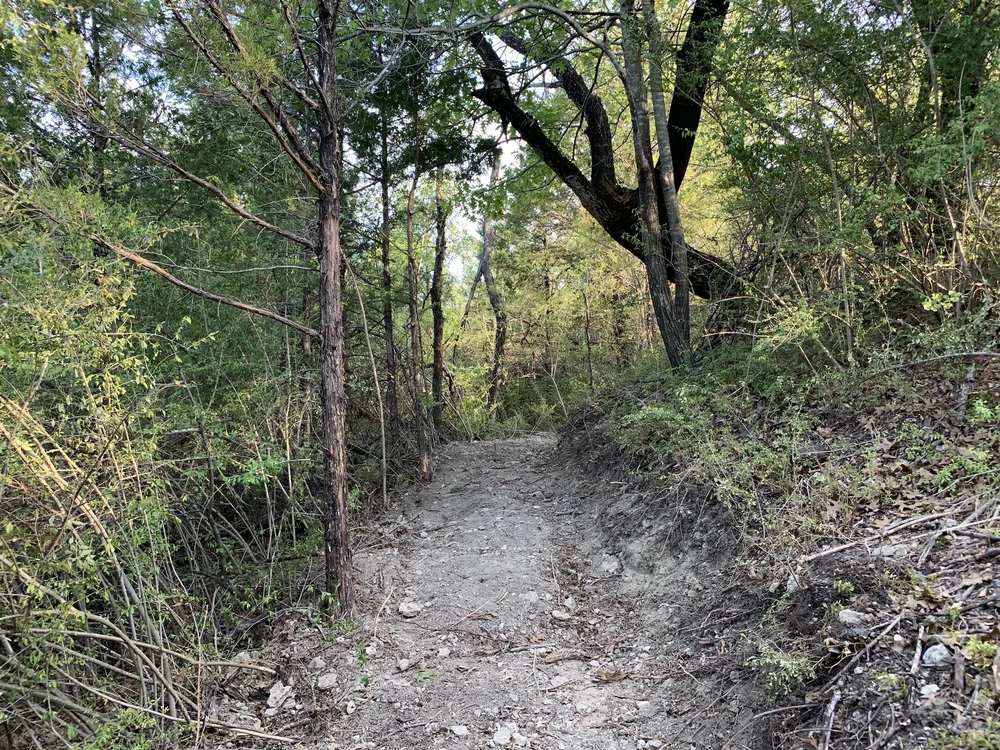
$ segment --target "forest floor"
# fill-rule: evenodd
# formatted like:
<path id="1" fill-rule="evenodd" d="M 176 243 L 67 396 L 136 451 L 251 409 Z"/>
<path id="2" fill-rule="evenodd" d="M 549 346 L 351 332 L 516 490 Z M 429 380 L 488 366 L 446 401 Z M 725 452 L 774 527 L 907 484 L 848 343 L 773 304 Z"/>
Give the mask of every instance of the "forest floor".
<path id="1" fill-rule="evenodd" d="M 362 537 L 355 557 L 363 599 L 351 629 L 337 630 L 301 614 L 283 618 L 269 642 L 239 658 L 278 669 L 274 676 L 243 670 L 234 673 L 211 711 L 217 718 L 290 740 L 290 746 L 310 750 L 518 747 L 578 750 L 747 747 L 762 698 L 735 628 L 741 619 L 760 610 L 725 569 L 724 557 L 709 550 L 679 552 L 663 545 L 655 518 L 642 518 L 627 536 L 616 535 L 599 509 L 624 488 L 584 474 L 558 453 L 553 434 L 489 442 L 448 444 L 440 451 L 435 481 L 407 492 L 391 515 Z M 200 747 L 278 746 L 277 738 L 201 736 Z"/>

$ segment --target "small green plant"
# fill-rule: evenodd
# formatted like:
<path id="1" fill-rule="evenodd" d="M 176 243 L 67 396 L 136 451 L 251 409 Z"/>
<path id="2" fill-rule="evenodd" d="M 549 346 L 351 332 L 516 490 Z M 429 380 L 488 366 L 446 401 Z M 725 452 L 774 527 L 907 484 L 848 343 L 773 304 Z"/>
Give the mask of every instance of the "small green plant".
<path id="1" fill-rule="evenodd" d="M 976 399 L 969 404 L 968 413 L 968 421 L 971 426 L 979 426 L 987 424 L 992 424 L 998 421 L 998 414 L 996 409 L 989 406 L 981 399 Z"/>
<path id="2" fill-rule="evenodd" d="M 957 627 L 961 616 L 961 606 L 955 604 L 950 606 L 948 610 L 949 621 L 952 627 Z"/>
<path id="3" fill-rule="evenodd" d="M 973 634 L 963 648 L 964 653 L 974 667 L 983 670 L 991 669 L 997 654 L 998 647 L 996 643 L 987 642 L 982 640 Z"/>
<path id="4" fill-rule="evenodd" d="M 853 597 L 855 593 L 855 586 L 849 581 L 845 581 L 837 580 L 832 583 L 833 588 L 837 594 L 844 598 L 849 599 Z"/>
<path id="5" fill-rule="evenodd" d="M 874 583 L 878 586 L 886 588 L 890 588 L 899 583 L 899 580 L 895 573 L 887 569 L 880 574 L 874 579 Z"/>
<path id="6" fill-rule="evenodd" d="M 113 719 L 101 724 L 92 737 L 82 745 L 82 750 L 150 750 L 154 745 L 153 737 L 155 722 L 152 717 L 136 709 L 131 708 L 119 711 Z"/>
<path id="7" fill-rule="evenodd" d="M 1000 736 L 994 727 L 989 730 L 973 730 L 957 733 L 948 733 L 936 738 L 929 743 L 929 747 L 939 750 L 1000 750 Z"/>
<path id="8" fill-rule="evenodd" d="M 435 673 L 431 671 L 421 671 L 416 674 L 416 682 L 425 682 L 431 680 L 435 677 Z"/>
<path id="9" fill-rule="evenodd" d="M 894 692 L 905 684 L 901 676 L 893 673 L 884 672 L 873 675 L 871 679 L 877 688 L 885 691 Z"/>
<path id="10" fill-rule="evenodd" d="M 787 651 L 772 643 L 760 642 L 757 646 L 757 655 L 749 659 L 747 663 L 761 674 L 765 686 L 774 696 L 779 697 L 790 694 L 807 682 L 815 679 L 815 670 L 812 661 L 807 653 L 797 648 Z"/>

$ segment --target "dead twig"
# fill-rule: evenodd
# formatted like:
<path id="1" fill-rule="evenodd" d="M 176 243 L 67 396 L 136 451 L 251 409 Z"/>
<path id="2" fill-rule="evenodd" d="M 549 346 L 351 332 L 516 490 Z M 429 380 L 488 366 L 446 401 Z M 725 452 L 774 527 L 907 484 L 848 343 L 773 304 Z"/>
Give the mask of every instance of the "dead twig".
<path id="1" fill-rule="evenodd" d="M 894 618 L 882 631 L 866 644 L 864 648 L 855 655 L 845 666 L 840 669 L 821 691 L 821 694 L 825 694 L 833 688 L 841 678 L 845 674 L 854 668 L 857 664 L 871 649 L 876 644 L 898 625 L 904 615 L 901 613 Z"/>
<path id="2" fill-rule="evenodd" d="M 478 613 L 491 603 L 495 604 L 499 604 L 507 597 L 509 592 L 505 591 L 499 598 L 488 600 L 475 609 L 445 628 L 447 630 L 453 629 L 466 620 Z"/>
<path id="3" fill-rule="evenodd" d="M 828 705 L 826 711 L 826 723 L 824 731 L 824 738 L 821 746 L 821 750 L 829 750 L 836 709 L 841 697 L 841 692 L 835 692 Z"/>

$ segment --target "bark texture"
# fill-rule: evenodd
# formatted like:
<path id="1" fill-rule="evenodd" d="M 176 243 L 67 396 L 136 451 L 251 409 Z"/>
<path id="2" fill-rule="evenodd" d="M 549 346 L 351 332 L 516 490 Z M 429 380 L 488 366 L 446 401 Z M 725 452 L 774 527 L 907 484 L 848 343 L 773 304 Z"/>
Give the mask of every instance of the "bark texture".
<path id="1" fill-rule="evenodd" d="M 321 274 L 320 305 L 322 351 L 321 356 L 321 381 L 323 424 L 325 580 L 327 593 L 337 597 L 346 614 L 353 610 L 354 597 L 347 501 L 347 402 L 345 370 L 341 267 L 343 260 L 340 231 L 341 210 L 339 176 L 342 154 L 339 130 L 336 29 L 339 6 L 338 0 L 320 0 L 318 12 L 319 92 L 324 101 L 327 115 L 320 120 L 319 156 L 322 187 L 318 202 L 319 234 L 318 254 Z"/>
<path id="2" fill-rule="evenodd" d="M 436 211 L 435 221 L 436 225 L 435 256 L 430 293 L 433 319 L 432 413 L 434 428 L 439 435 L 443 428 L 444 382 L 445 371 L 444 358 L 444 332 L 443 289 L 444 265 L 447 246 L 447 213 L 444 200 L 443 181 L 443 170 L 439 168 L 436 175 L 435 207 Z"/>
<path id="3" fill-rule="evenodd" d="M 433 478 L 434 470 L 434 463 L 424 404 L 424 365 L 420 325 L 419 293 L 414 223 L 415 219 L 416 193 L 421 172 L 419 158 L 414 165 L 414 173 L 408 196 L 407 205 L 406 233 L 407 237 L 407 260 L 409 295 L 409 319 L 413 397 L 414 422 L 418 446 L 418 476 L 425 481 Z"/>

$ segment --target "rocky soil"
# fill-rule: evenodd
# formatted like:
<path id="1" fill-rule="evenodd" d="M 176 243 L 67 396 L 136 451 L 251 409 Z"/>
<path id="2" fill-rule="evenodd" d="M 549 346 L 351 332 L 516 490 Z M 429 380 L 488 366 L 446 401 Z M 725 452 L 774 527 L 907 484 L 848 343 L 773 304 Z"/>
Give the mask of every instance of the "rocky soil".
<path id="1" fill-rule="evenodd" d="M 374 529 L 356 556 L 364 602 L 351 628 L 298 614 L 284 619 L 267 645 L 239 657 L 257 668 L 236 669 L 210 699 L 217 718 L 245 726 L 252 734 L 207 734 L 197 739 L 199 747 L 288 746 L 310 750 L 514 747 L 583 750 L 750 747 L 757 736 L 761 692 L 754 674 L 744 667 L 747 645 L 738 635 L 740 623 L 759 611 L 759 603 L 714 553 L 665 547 L 656 516 L 637 517 L 626 538 L 607 509 L 620 506 L 628 488 L 583 476 L 560 459 L 554 435 L 543 435 L 494 442 L 445 446 L 434 482 L 405 494 L 391 519 Z"/>

